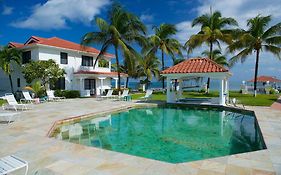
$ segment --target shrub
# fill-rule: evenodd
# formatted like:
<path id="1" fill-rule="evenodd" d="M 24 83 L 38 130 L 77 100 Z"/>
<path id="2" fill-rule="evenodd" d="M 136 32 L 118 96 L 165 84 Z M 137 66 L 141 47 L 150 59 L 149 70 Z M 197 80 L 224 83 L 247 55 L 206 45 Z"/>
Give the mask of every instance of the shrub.
<path id="1" fill-rule="evenodd" d="M 80 91 L 74 90 L 55 90 L 54 94 L 56 95 L 54 96 L 69 98 L 79 98 L 80 96 Z"/>
<path id="2" fill-rule="evenodd" d="M 269 94 L 276 94 L 276 90 L 272 88 L 269 90 Z"/>

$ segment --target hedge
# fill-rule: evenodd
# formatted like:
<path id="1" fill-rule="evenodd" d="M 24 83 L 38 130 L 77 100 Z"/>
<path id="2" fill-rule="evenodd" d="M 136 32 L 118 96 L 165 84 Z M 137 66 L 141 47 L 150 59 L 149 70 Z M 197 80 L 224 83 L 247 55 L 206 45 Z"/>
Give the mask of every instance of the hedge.
<path id="1" fill-rule="evenodd" d="M 69 98 L 79 98 L 80 96 L 80 91 L 74 90 L 55 90 L 54 94 L 56 95 L 54 96 Z"/>

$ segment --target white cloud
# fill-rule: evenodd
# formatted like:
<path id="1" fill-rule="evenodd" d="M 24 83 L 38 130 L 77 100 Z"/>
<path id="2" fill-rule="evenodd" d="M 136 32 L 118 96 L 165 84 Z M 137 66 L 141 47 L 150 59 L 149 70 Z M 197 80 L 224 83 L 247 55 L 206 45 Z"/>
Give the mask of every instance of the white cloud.
<path id="1" fill-rule="evenodd" d="M 272 15 L 272 24 L 275 24 L 280 21 L 281 17 L 281 5 L 280 0 L 222 0 L 200 0 L 201 5 L 198 8 L 194 9 L 198 16 L 210 12 L 210 6 L 212 6 L 212 10 L 215 11 L 217 10 L 221 12 L 223 17 L 231 17 L 237 20 L 241 28 L 246 28 L 246 23 L 247 19 L 254 17 L 260 14 L 264 16 L 267 15 Z M 281 62 L 273 55 L 267 52 L 262 52 L 260 56 L 259 75 L 271 75 L 275 76 L 280 77 L 280 72 L 276 70 L 280 70 Z M 239 63 L 230 70 L 234 74 L 233 79 L 239 80 L 243 79 L 245 80 L 253 78 L 254 74 L 255 58 L 255 52 L 247 58 L 247 60 L 243 64 Z M 196 34 L 201 28 L 194 26 L 196 27 L 191 28 L 191 21 L 184 21 L 176 25 L 179 31 L 179 32 L 175 37 L 182 43 L 186 42 L 189 37 L 193 34 Z M 208 47 L 204 44 L 203 46 L 195 50 L 192 56 L 189 55 L 189 57 L 201 55 L 201 52 Z M 228 58 L 232 57 L 234 55 L 228 55 Z M 223 48 L 226 46 L 222 43 Z"/>
<path id="2" fill-rule="evenodd" d="M 12 23 L 12 26 L 22 28 L 27 28 L 45 30 L 56 29 L 67 28 L 67 21 L 74 22 L 81 22 L 88 25 L 95 15 L 99 14 L 102 8 L 106 5 L 110 3 L 110 0 L 50 0 L 43 4 L 38 4 L 34 6 L 32 10 L 32 14 L 27 18 L 23 20 Z"/>
<path id="3" fill-rule="evenodd" d="M 152 22 L 154 20 L 154 16 L 150 14 L 143 14 L 140 16 L 140 20 L 143 22 Z"/>
<path id="4" fill-rule="evenodd" d="M 246 27 L 246 23 L 247 19 L 257 16 L 259 14 L 264 15 L 262 16 L 268 15 L 272 15 L 273 19 L 273 21 L 277 21 L 277 19 L 280 19 L 281 15 L 281 5 L 280 0 L 262 0 L 264 1 L 258 0 L 237 0 L 233 1 L 225 0 L 203 0 L 201 6 L 197 7 L 197 11 L 199 15 L 207 13 L 211 12 L 210 11 L 210 6 L 212 6 L 213 12 L 217 10 L 221 12 L 224 17 L 232 17 L 236 19 L 241 27 Z"/>
<path id="5" fill-rule="evenodd" d="M 3 6 L 2 16 L 3 15 L 8 15 L 12 14 L 13 10 L 13 7 L 5 6 Z"/>

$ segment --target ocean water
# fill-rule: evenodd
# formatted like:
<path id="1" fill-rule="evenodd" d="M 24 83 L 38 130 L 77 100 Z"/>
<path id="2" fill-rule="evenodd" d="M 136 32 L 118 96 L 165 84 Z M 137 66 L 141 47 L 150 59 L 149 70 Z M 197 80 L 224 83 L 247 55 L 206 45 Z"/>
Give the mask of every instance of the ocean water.
<path id="1" fill-rule="evenodd" d="M 198 85 L 200 87 L 194 88 L 187 88 L 187 90 L 199 90 L 203 88 L 204 83 L 206 83 L 206 81 L 202 81 L 204 82 L 197 83 L 193 82 L 189 83 L 185 83 L 187 84 L 183 87 L 187 87 L 196 86 Z M 239 81 L 229 81 L 229 90 L 233 90 L 237 91 L 240 90 L 241 84 L 243 84 Z M 211 80 L 210 86 L 210 90 L 219 90 L 220 88 L 220 81 L 216 80 Z M 162 88 L 162 82 L 158 81 L 154 81 L 150 83 L 149 88 Z M 129 88 L 136 89 L 140 88 L 140 86 L 139 82 L 131 81 L 129 81 L 129 85 L 128 83 Z M 115 82 L 112 82 L 112 87 L 115 87 Z M 122 83 L 120 84 L 124 86 L 124 82 L 120 82 Z M 166 86 L 166 81 L 165 83 L 165 88 Z"/>
<path id="2" fill-rule="evenodd" d="M 162 107 L 134 109 L 97 118 L 91 118 L 74 123 L 64 125 L 59 127 L 54 137 L 66 141 L 93 147 L 105 149 L 151 159 L 174 163 L 186 162 L 211 158 L 265 149 L 265 145 L 255 117 L 250 114 L 239 113 L 210 108 L 211 109 L 176 107 Z"/>

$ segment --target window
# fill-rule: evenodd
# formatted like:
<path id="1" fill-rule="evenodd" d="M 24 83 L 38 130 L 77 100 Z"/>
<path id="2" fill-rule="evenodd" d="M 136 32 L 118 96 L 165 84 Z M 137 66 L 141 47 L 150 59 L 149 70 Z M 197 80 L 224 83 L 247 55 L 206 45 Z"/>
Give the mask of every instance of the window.
<path id="1" fill-rule="evenodd" d="M 68 55 L 69 54 L 62 52 L 60 54 L 60 63 L 63 64 L 68 64 Z"/>
<path id="2" fill-rule="evenodd" d="M 82 55 L 82 66 L 93 66 L 93 57 L 87 56 Z"/>
<path id="3" fill-rule="evenodd" d="M 84 82 L 84 89 L 86 90 L 90 90 L 95 89 L 95 79 L 85 79 Z"/>
<path id="4" fill-rule="evenodd" d="M 17 87 L 21 87 L 20 80 L 20 78 L 17 78 Z"/>
<path id="5" fill-rule="evenodd" d="M 31 60 L 31 51 L 25 51 L 27 52 L 23 52 L 22 55 L 22 64 L 25 64 L 30 62 Z"/>
<path id="6" fill-rule="evenodd" d="M 108 68 L 109 66 L 109 61 L 108 61 L 104 59 L 100 59 L 98 63 L 98 67 Z"/>
<path id="7" fill-rule="evenodd" d="M 65 77 L 60 77 L 62 78 L 59 78 L 53 87 L 50 88 L 53 90 L 65 90 Z"/>

